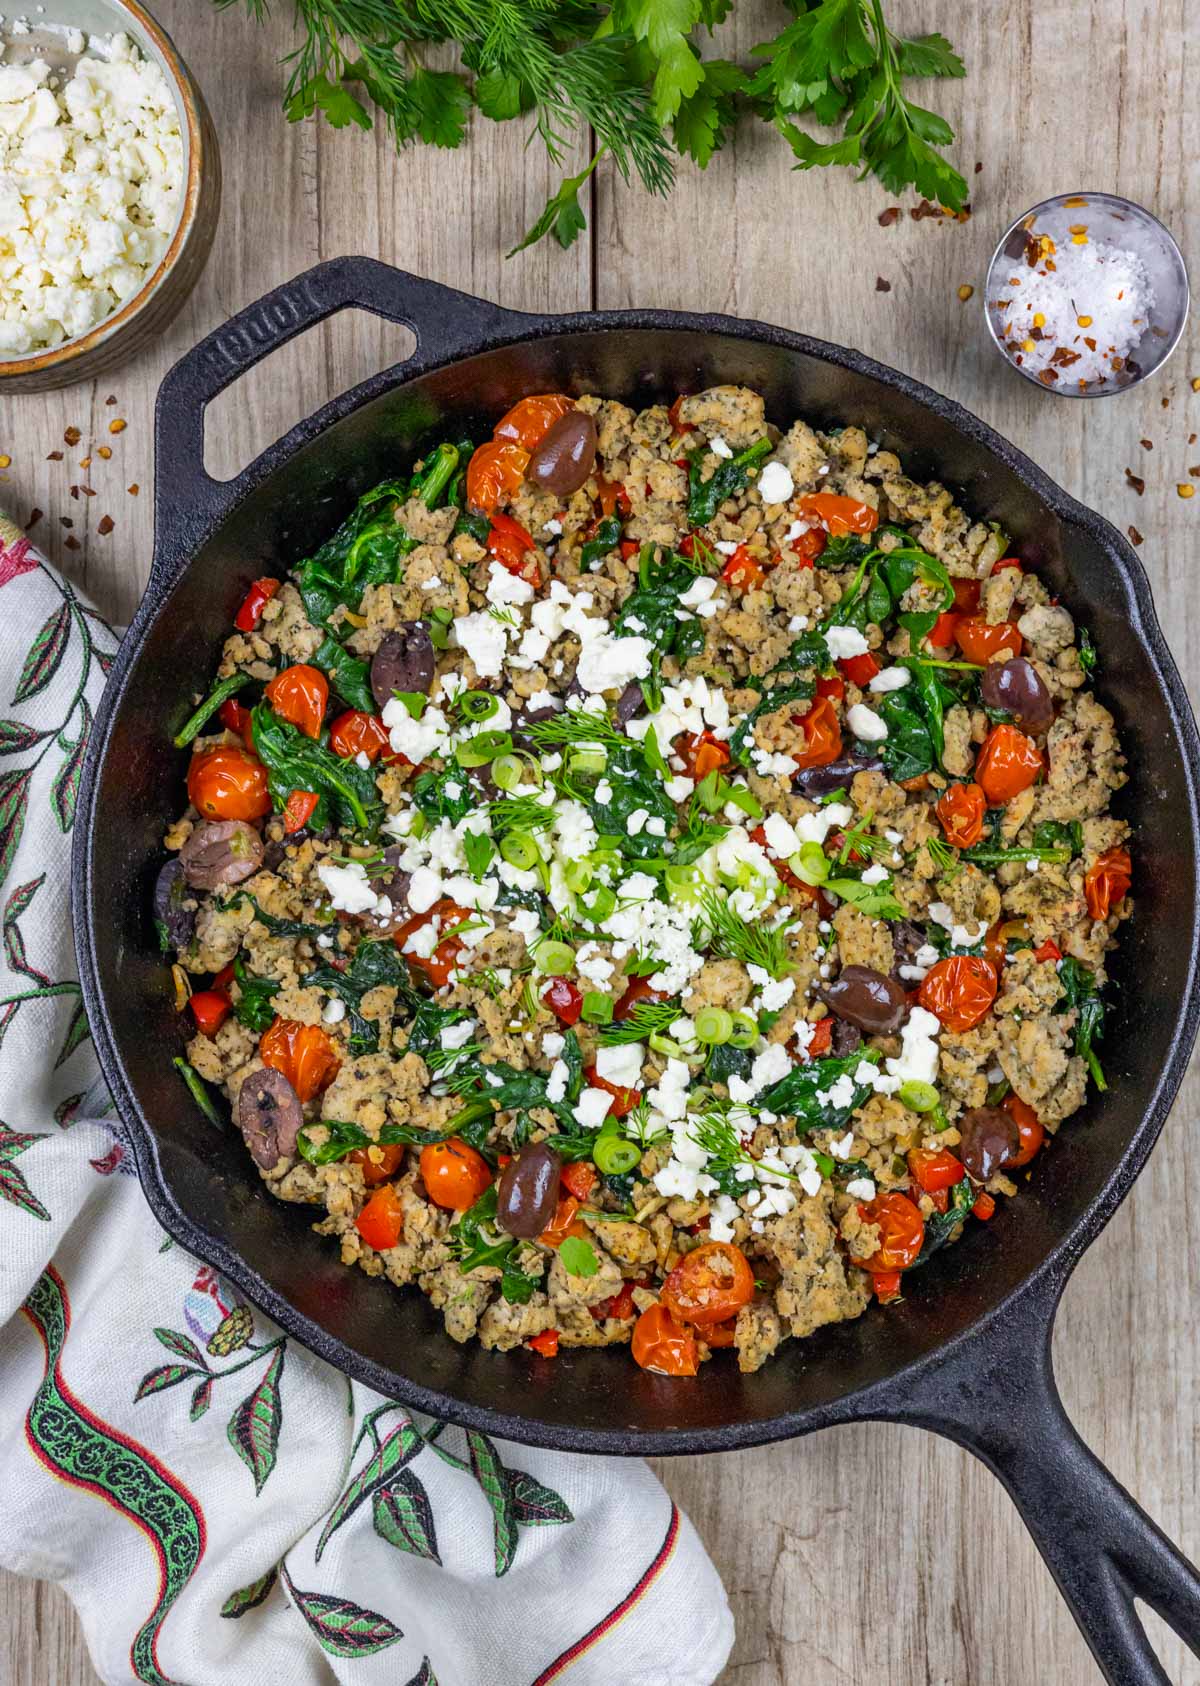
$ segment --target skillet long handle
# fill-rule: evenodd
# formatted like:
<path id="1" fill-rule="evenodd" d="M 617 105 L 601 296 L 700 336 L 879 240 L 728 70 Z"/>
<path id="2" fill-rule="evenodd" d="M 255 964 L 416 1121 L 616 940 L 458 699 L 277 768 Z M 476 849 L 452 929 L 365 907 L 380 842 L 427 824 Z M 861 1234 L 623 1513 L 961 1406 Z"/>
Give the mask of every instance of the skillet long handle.
<path id="1" fill-rule="evenodd" d="M 155 413 L 155 552 L 150 584 L 163 584 L 270 461 L 362 400 L 360 387 L 342 395 L 228 482 L 215 481 L 204 469 L 204 411 L 215 397 L 265 357 L 320 322 L 346 308 L 361 308 L 412 328 L 418 342 L 411 360 L 414 374 L 465 351 L 498 330 L 528 320 L 525 316 L 369 258 L 350 256 L 321 263 L 255 301 L 210 333 L 172 367 L 160 386 Z"/>
<path id="2" fill-rule="evenodd" d="M 1031 1318 L 1028 1301 L 1012 1312 L 1000 1311 L 986 1335 L 951 1349 L 943 1362 L 923 1372 L 904 1399 L 881 1415 L 941 1433 L 972 1451 L 1003 1483 L 1053 1575 L 1110 1686 L 1171 1686 L 1133 1606 L 1136 1597 L 1155 1609 L 1200 1657 L 1200 1573 L 1174 1546 L 1082 1440 L 1065 1412 L 1054 1380 L 1051 1357 L 1052 1325 L 1061 1285 L 1051 1285 Z"/>

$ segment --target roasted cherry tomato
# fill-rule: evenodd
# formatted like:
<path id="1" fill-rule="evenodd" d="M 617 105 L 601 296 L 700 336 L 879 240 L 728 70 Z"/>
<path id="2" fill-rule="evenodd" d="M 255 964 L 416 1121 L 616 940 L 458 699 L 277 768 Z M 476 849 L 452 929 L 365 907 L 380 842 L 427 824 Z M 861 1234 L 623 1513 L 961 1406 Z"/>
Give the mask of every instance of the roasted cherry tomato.
<path id="1" fill-rule="evenodd" d="M 985 1191 L 981 1191 L 977 1196 L 971 1209 L 974 1216 L 980 1220 L 985 1222 L 991 1219 L 994 1215 L 996 1208 L 995 1199 Z"/>
<path id="2" fill-rule="evenodd" d="M 586 1240 L 591 1236 L 588 1229 L 577 1216 L 580 1206 L 580 1199 L 568 1193 L 561 1195 L 551 1224 L 538 1238 L 542 1245 L 557 1249 L 568 1236 Z"/>
<path id="3" fill-rule="evenodd" d="M 661 1292 L 661 1301 L 677 1320 L 701 1325 L 720 1323 L 732 1317 L 754 1297 L 754 1272 L 740 1248 L 726 1242 L 708 1240 L 685 1255 L 667 1277 Z"/>
<path id="4" fill-rule="evenodd" d="M 410 967 L 423 974 L 435 990 L 441 988 L 447 983 L 463 946 L 462 940 L 453 934 L 455 928 L 469 918 L 469 913 L 447 898 L 443 898 L 425 912 L 413 916 L 393 932 L 393 938 Z M 408 938 L 435 918 L 440 919 L 442 931 L 449 930 L 450 934 L 443 936 L 429 957 L 405 952 L 405 944 Z"/>
<path id="5" fill-rule="evenodd" d="M 1113 848 L 1100 855 L 1085 874 L 1085 896 L 1090 917 L 1095 921 L 1106 920 L 1112 907 L 1120 902 L 1130 890 L 1132 865 L 1129 852 L 1124 848 Z"/>
<path id="6" fill-rule="evenodd" d="M 795 554 L 799 569 L 810 569 L 825 550 L 828 542 L 828 535 L 821 527 L 813 527 L 806 533 L 799 535 L 794 539 L 787 541 L 787 548 Z"/>
<path id="7" fill-rule="evenodd" d="M 499 503 L 515 496 L 523 483 L 530 452 L 515 443 L 494 438 L 479 446 L 471 457 L 466 476 L 466 494 L 469 505 L 485 514 L 492 514 Z"/>
<path id="8" fill-rule="evenodd" d="M 918 1208 L 906 1195 L 896 1192 L 879 1195 L 868 1204 L 858 1207 L 863 1221 L 879 1226 L 880 1241 L 876 1252 L 867 1260 L 858 1262 L 871 1273 L 902 1271 L 914 1264 L 921 1251 L 924 1239 L 924 1221 Z"/>
<path id="9" fill-rule="evenodd" d="M 1005 1161 L 1005 1169 L 1018 1169 L 1029 1163 L 1041 1149 L 1045 1138 L 1045 1130 L 1034 1109 L 1010 1091 L 1002 1104 L 1017 1126 L 1020 1142 L 1018 1153 Z"/>
<path id="10" fill-rule="evenodd" d="M 1034 958 L 1040 962 L 1052 961 L 1056 963 L 1063 958 L 1061 950 L 1053 939 L 1048 939 L 1034 950 Z"/>
<path id="11" fill-rule="evenodd" d="M 1014 623 L 1004 622 L 993 624 L 979 615 L 964 615 L 959 618 L 956 633 L 957 642 L 963 655 L 968 661 L 986 666 L 1002 650 L 1007 650 L 1009 657 L 1019 656 L 1023 648 L 1023 638 Z"/>
<path id="12" fill-rule="evenodd" d="M 623 561 L 631 561 L 640 554 L 641 548 L 637 542 L 622 540 L 619 544 L 619 551 Z"/>
<path id="13" fill-rule="evenodd" d="M 529 1338 L 524 1344 L 540 1356 L 547 1359 L 555 1358 L 558 1354 L 560 1337 L 558 1330 L 550 1329 L 541 1332 Z"/>
<path id="14" fill-rule="evenodd" d="M 458 1211 L 467 1210 L 491 1185 L 493 1178 L 491 1169 L 479 1153 L 464 1142 L 452 1137 L 447 1141 L 430 1144 L 421 1149 L 420 1171 L 430 1200 L 437 1206 Z"/>
<path id="15" fill-rule="evenodd" d="M 356 1220 L 356 1228 L 365 1242 L 375 1250 L 384 1251 L 394 1247 L 400 1240 L 403 1228 L 403 1210 L 395 1187 L 389 1183 L 377 1189 L 361 1210 Z"/>
<path id="16" fill-rule="evenodd" d="M 372 764 L 383 753 L 386 760 L 391 760 L 389 735 L 378 717 L 361 710 L 348 710 L 336 718 L 330 728 L 330 748 L 342 759 L 354 759 L 362 752 Z"/>
<path id="17" fill-rule="evenodd" d="M 276 578 L 264 577 L 254 581 L 235 617 L 234 623 L 236 628 L 244 632 L 250 632 L 258 626 L 265 605 L 280 589 L 281 582 Z"/>
<path id="18" fill-rule="evenodd" d="M 669 422 L 676 433 L 684 433 L 696 430 L 694 424 L 682 420 L 680 414 L 681 406 L 688 394 L 679 394 L 673 402 L 668 411 Z"/>
<path id="19" fill-rule="evenodd" d="M 695 1376 L 700 1366 L 696 1336 L 692 1328 L 678 1322 L 662 1304 L 650 1307 L 640 1315 L 634 1329 L 631 1343 L 633 1359 L 642 1368 L 655 1373 L 674 1377 Z"/>
<path id="20" fill-rule="evenodd" d="M 944 1028 L 958 1034 L 968 1031 L 981 1022 L 991 1007 L 997 992 L 998 982 L 996 966 L 981 956 L 955 955 L 934 964 L 922 982 L 918 995 L 919 1004 L 938 1018 Z"/>
<path id="21" fill-rule="evenodd" d="M 349 1162 L 356 1164 L 360 1167 L 364 1182 L 369 1186 L 375 1186 L 391 1179 L 401 1165 L 405 1151 L 404 1144 L 387 1144 L 355 1149 L 347 1157 Z"/>
<path id="22" fill-rule="evenodd" d="M 826 765 L 838 758 L 843 750 L 842 736 L 836 713 L 830 700 L 824 697 L 817 697 L 800 721 L 804 736 L 804 747 L 793 749 L 793 757 L 801 769 Z"/>
<path id="23" fill-rule="evenodd" d="M 936 813 L 941 823 L 948 843 L 957 848 L 966 848 L 975 845 L 982 837 L 987 804 L 983 791 L 974 783 L 963 784 L 959 783 L 948 787 L 936 804 Z"/>
<path id="24" fill-rule="evenodd" d="M 588 1085 L 606 1091 L 612 1098 L 609 1109 L 610 1114 L 619 1119 L 628 1115 L 638 1104 L 641 1098 L 641 1091 L 635 1088 L 616 1085 L 599 1076 L 595 1066 L 591 1065 L 584 1068 L 584 1074 Z"/>
<path id="25" fill-rule="evenodd" d="M 726 584 L 743 593 L 759 590 L 766 580 L 766 571 L 751 554 L 745 545 L 739 544 L 736 551 L 728 558 L 722 570 L 721 578 Z"/>
<path id="26" fill-rule="evenodd" d="M 574 983 L 566 977 L 552 977 L 541 995 L 541 1000 L 563 1024 L 570 1026 L 577 1024 L 582 1013 L 583 995 Z"/>
<path id="27" fill-rule="evenodd" d="M 609 481 L 598 473 L 594 476 L 597 484 L 597 496 L 602 515 L 607 518 L 617 512 L 626 520 L 632 512 L 632 505 L 623 483 Z"/>
<path id="28" fill-rule="evenodd" d="M 1008 557 L 996 561 L 990 571 L 993 576 L 1007 569 L 1014 569 L 1019 573 L 1023 572 L 1022 562 L 1016 557 Z"/>
<path id="29" fill-rule="evenodd" d="M 225 729 L 240 737 L 245 747 L 253 752 L 253 745 L 251 721 L 251 711 L 238 702 L 236 698 L 230 697 L 223 702 L 218 711 L 218 716 Z"/>
<path id="30" fill-rule="evenodd" d="M 272 805 L 265 768 L 256 756 L 239 747 L 220 745 L 194 755 L 188 771 L 187 784 L 189 799 L 201 815 L 208 819 L 253 821 L 270 813 Z"/>
<path id="31" fill-rule="evenodd" d="M 699 1337 L 709 1349 L 723 1349 L 732 1348 L 736 1343 L 736 1317 L 725 1322 L 716 1324 L 707 1324 L 697 1329 Z"/>
<path id="32" fill-rule="evenodd" d="M 966 1174 L 964 1167 L 954 1155 L 945 1150 L 933 1150 L 913 1149 L 908 1152 L 907 1162 L 910 1175 L 923 1192 L 931 1194 L 948 1189 L 961 1181 Z"/>
<path id="33" fill-rule="evenodd" d="M 709 730 L 696 734 L 686 734 L 675 740 L 672 746 L 672 752 L 684 762 L 683 773 L 698 783 L 711 772 L 724 768 L 730 761 L 730 752 L 727 746 Z"/>
<path id="34" fill-rule="evenodd" d="M 815 683 L 815 697 L 820 698 L 826 698 L 832 701 L 843 701 L 845 694 L 845 679 L 839 674 L 818 677 Z"/>
<path id="35" fill-rule="evenodd" d="M 188 1002 L 198 1030 L 208 1037 L 214 1037 L 232 1010 L 231 999 L 225 991 L 216 988 L 194 993 Z"/>
<path id="36" fill-rule="evenodd" d="M 812 1024 L 812 1034 L 803 1055 L 807 1061 L 822 1057 L 829 1053 L 832 1043 L 832 1034 L 834 1019 L 832 1015 L 827 1015 Z"/>
<path id="37" fill-rule="evenodd" d="M 266 687 L 265 696 L 277 715 L 295 725 L 302 733 L 314 739 L 319 737 L 329 695 L 329 682 L 320 670 L 307 664 L 296 664 L 286 668 Z"/>
<path id="38" fill-rule="evenodd" d="M 287 1078 L 300 1101 L 305 1104 L 326 1089 L 336 1076 L 341 1063 L 332 1040 L 321 1027 L 277 1017 L 260 1040 L 259 1053 L 264 1064 L 278 1070 Z"/>
<path id="39" fill-rule="evenodd" d="M 948 649 L 955 643 L 958 625 L 962 617 L 957 612 L 950 611 L 940 613 L 927 636 L 928 643 L 933 647 L 940 649 Z"/>
<path id="40" fill-rule="evenodd" d="M 963 614 L 974 615 L 979 608 L 981 585 L 978 579 L 954 578 L 951 582 L 954 599 L 954 608 Z"/>
<path id="41" fill-rule="evenodd" d="M 869 651 L 857 656 L 839 660 L 837 666 L 845 679 L 865 690 L 870 680 L 880 672 L 880 665 Z"/>
<path id="42" fill-rule="evenodd" d="M 292 834 L 302 829 L 308 822 L 319 804 L 320 796 L 316 793 L 304 790 L 293 790 L 289 795 L 285 804 L 283 816 L 285 834 Z"/>
<path id="43" fill-rule="evenodd" d="M 1043 770 L 1042 755 L 1033 741 L 1011 724 L 1000 724 L 992 727 L 976 760 L 975 777 L 990 806 L 1002 806 L 1033 784 Z"/>
<path id="44" fill-rule="evenodd" d="M 853 498 L 830 493 L 817 493 L 803 495 L 799 501 L 799 513 L 802 519 L 819 523 L 833 536 L 849 534 L 865 535 L 871 533 L 878 525 L 878 512 L 867 504 Z"/>
<path id="45" fill-rule="evenodd" d="M 498 440 L 513 442 L 530 452 L 538 445 L 554 423 L 576 406 L 574 400 L 561 393 L 533 395 L 522 399 L 506 412 L 494 429 L 494 437 Z"/>
<path id="46" fill-rule="evenodd" d="M 883 1305 L 890 1304 L 901 1297 L 901 1273 L 897 1271 L 880 1271 L 871 1274 L 871 1285 L 876 1298 Z"/>
<path id="47" fill-rule="evenodd" d="M 541 582 L 533 538 L 524 527 L 512 517 L 502 513 L 495 513 L 492 517 L 486 545 L 489 554 L 507 570 L 536 588 Z"/>
<path id="48" fill-rule="evenodd" d="M 671 999 L 667 993 L 652 988 L 647 977 L 636 977 L 630 979 L 624 991 L 614 1006 L 613 1017 L 615 1021 L 622 1022 L 629 1016 L 638 1003 L 644 1001 L 655 1004 Z"/>
<path id="49" fill-rule="evenodd" d="M 606 1318 L 628 1319 L 637 1315 L 633 1299 L 634 1288 L 649 1286 L 649 1278 L 638 1281 L 625 1281 L 620 1291 L 609 1299 L 594 1304 L 589 1308 L 593 1317 L 598 1321 L 602 1321 Z"/>
<path id="50" fill-rule="evenodd" d="M 578 1201 L 585 1201 L 598 1182 L 598 1174 L 594 1166 L 585 1161 L 564 1165 L 561 1174 L 561 1183 Z"/>

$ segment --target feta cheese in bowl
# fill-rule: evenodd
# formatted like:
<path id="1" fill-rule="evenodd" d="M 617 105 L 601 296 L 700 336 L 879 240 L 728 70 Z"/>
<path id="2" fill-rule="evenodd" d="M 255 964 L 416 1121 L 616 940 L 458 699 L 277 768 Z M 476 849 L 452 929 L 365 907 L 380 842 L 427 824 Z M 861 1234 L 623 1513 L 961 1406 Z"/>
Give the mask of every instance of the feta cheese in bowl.
<path id="1" fill-rule="evenodd" d="M 220 195 L 220 169 L 215 135 L 198 89 L 165 33 L 136 0 L 56 0 L 48 14 L 0 25 L 0 391 L 45 389 L 87 379 L 127 358 L 163 329 L 191 291 L 212 246 Z"/>

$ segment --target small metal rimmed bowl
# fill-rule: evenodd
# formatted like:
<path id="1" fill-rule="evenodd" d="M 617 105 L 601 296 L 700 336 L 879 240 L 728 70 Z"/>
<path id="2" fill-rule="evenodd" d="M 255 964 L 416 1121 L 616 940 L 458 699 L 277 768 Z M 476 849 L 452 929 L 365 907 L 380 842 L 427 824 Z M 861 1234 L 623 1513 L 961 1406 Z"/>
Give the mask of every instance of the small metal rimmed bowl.
<path id="1" fill-rule="evenodd" d="M 1042 390 L 1073 398 L 1097 398 L 1129 390 L 1160 369 L 1178 343 L 1187 320 L 1190 299 L 1188 279 L 1182 255 L 1172 235 L 1155 216 L 1130 200 L 1104 193 L 1083 192 L 1046 199 L 1014 221 L 1001 239 L 990 262 L 984 293 L 984 312 L 991 338 L 1007 364 Z M 1084 384 L 1070 376 L 1069 365 L 1054 369 L 1048 378 L 1039 358 L 1037 367 L 1022 364 L 1023 344 L 1004 329 L 1012 301 L 1014 276 L 1018 282 L 1045 260 L 1043 237 L 1053 243 L 1053 253 L 1069 249 L 1073 242 L 1094 243 L 1134 253 L 1144 268 L 1153 296 L 1139 340 L 1101 376 Z M 1078 300 L 1079 311 L 1087 311 L 1085 302 Z"/>
<path id="2" fill-rule="evenodd" d="M 0 359 L 0 395 L 17 391 L 43 391 L 90 379 L 132 357 L 166 328 L 192 291 L 210 254 L 217 227 L 221 193 L 220 155 L 215 132 L 200 89 L 168 35 L 138 0 L 48 0 L 27 34 L 17 35 L 0 26 L 6 64 L 42 57 L 60 72 L 72 69 L 80 55 L 67 47 L 67 31 L 78 30 L 88 37 L 126 33 L 142 55 L 160 65 L 175 98 L 183 145 L 183 176 L 178 219 L 165 253 L 141 285 L 112 314 L 83 334 L 51 347 Z"/>

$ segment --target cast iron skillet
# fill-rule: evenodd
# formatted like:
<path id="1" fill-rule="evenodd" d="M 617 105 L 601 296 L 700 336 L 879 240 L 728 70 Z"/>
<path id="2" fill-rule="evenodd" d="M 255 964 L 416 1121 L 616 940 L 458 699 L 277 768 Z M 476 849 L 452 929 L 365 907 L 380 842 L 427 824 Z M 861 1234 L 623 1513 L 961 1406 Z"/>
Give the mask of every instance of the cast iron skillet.
<path id="1" fill-rule="evenodd" d="M 75 835 L 73 878 L 80 972 L 100 1062 L 133 1141 L 146 1197 L 165 1228 L 315 1352 L 376 1389 L 436 1415 L 519 1441 L 583 1452 L 639 1455 L 733 1450 L 861 1418 L 915 1423 L 953 1438 L 979 1456 L 1008 1487 L 1110 1682 L 1166 1682 L 1133 1609 L 1135 1596 L 1155 1607 L 1200 1654 L 1200 1578 L 1083 1444 L 1066 1418 L 1051 1375 L 1050 1336 L 1055 1307 L 1072 1267 L 1130 1188 L 1165 1120 L 1197 1033 L 1197 731 L 1135 555 L 1110 526 L 1072 500 L 1014 448 L 957 405 L 860 354 L 757 322 L 652 311 L 540 318 L 512 312 L 365 259 L 339 259 L 314 269 L 235 316 L 182 360 L 164 380 L 157 408 L 156 548 L 149 586 L 119 654 L 94 727 Z M 724 381 L 762 390 L 771 418 L 860 423 L 900 453 L 910 473 L 950 483 L 970 510 L 1003 523 L 1020 553 L 1092 627 L 1101 658 L 1100 694 L 1115 711 L 1134 776 L 1119 805 L 1137 829 L 1138 909 L 1114 964 L 1117 1008 L 1103 1051 L 1111 1088 L 1060 1134 L 1024 1193 L 909 1281 L 903 1306 L 820 1331 L 746 1377 L 722 1354 L 697 1381 L 671 1381 L 635 1369 L 624 1350 L 567 1351 L 553 1364 L 450 1342 L 429 1302 L 339 1265 L 334 1247 L 310 1233 L 311 1212 L 266 1197 L 237 1131 L 214 1132 L 185 1094 L 170 1063 L 182 1040 L 148 911 L 165 818 L 178 810 L 186 758 L 169 744 L 193 693 L 204 691 L 249 578 L 284 571 L 325 537 L 363 489 L 408 463 L 421 441 L 490 425 L 519 394 L 556 389 L 619 395 L 634 406 Z M 300 424 L 229 484 L 216 484 L 202 469 L 204 405 L 272 349 L 347 305 L 408 324 L 418 335 L 414 358 L 363 383 Z"/>

